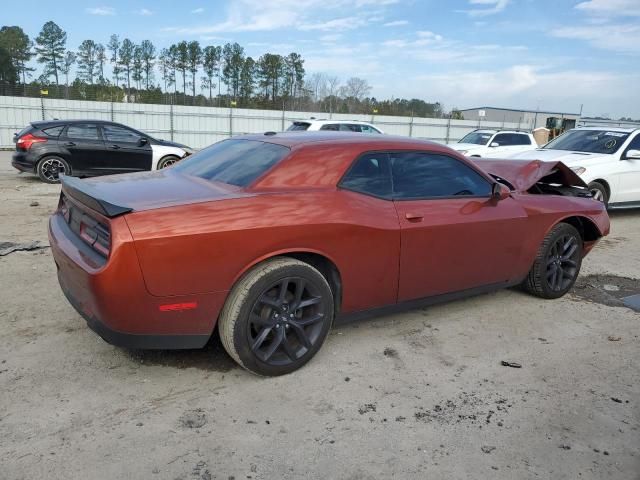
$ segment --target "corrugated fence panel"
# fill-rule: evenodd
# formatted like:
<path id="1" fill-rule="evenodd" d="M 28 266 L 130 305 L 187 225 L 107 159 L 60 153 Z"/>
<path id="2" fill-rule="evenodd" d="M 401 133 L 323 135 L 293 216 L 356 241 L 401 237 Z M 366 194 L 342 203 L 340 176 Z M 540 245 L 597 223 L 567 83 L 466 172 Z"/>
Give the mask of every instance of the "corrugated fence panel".
<path id="1" fill-rule="evenodd" d="M 13 134 L 26 126 L 32 121 L 46 119 L 95 119 L 110 120 L 125 124 L 159 138 L 176 141 L 198 149 L 233 135 L 285 130 L 295 120 L 319 119 L 356 120 L 370 122 L 378 126 L 387 134 L 429 139 L 444 143 L 457 141 L 471 131 L 479 127 L 490 128 L 518 128 L 516 123 L 488 122 L 481 123 L 462 120 L 353 114 L 332 114 L 320 112 L 293 112 L 287 111 L 169 105 L 101 102 L 0 96 L 0 147 L 13 147 Z"/>

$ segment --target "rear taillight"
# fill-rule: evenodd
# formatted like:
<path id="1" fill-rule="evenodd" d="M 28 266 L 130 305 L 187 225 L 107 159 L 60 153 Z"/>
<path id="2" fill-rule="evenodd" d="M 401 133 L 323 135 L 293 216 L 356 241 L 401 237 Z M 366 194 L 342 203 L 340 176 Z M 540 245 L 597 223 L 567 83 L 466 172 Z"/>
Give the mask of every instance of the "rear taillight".
<path id="1" fill-rule="evenodd" d="M 98 221 L 91 216 L 84 212 L 67 200 L 66 196 L 62 192 L 59 205 L 59 212 L 63 217 L 73 232 L 100 254 L 106 258 L 109 254 L 110 250 L 110 230 L 108 226 Z"/>
<path id="2" fill-rule="evenodd" d="M 47 138 L 41 137 L 36 136 L 30 133 L 28 133 L 17 139 L 16 144 L 18 148 L 24 150 L 29 150 L 34 143 L 42 143 L 47 142 Z"/>

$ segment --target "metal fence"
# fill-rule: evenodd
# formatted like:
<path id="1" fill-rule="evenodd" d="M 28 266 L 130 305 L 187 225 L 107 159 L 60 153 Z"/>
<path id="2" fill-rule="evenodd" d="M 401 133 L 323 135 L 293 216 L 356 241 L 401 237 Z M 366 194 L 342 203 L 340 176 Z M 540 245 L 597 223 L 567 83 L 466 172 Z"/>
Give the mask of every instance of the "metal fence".
<path id="1" fill-rule="evenodd" d="M 113 121 L 125 124 L 154 136 L 182 143 L 195 148 L 201 148 L 232 135 L 270 131 L 284 131 L 293 121 L 314 118 L 368 121 L 380 127 L 385 133 L 432 140 L 444 143 L 455 142 L 476 128 L 522 128 L 521 124 L 498 122 L 484 122 L 433 118 L 386 116 L 308 112 L 206 107 L 70 100 L 58 99 L 0 96 L 0 148 L 13 148 L 13 134 L 28 125 L 31 121 L 61 119 L 96 119 Z"/>

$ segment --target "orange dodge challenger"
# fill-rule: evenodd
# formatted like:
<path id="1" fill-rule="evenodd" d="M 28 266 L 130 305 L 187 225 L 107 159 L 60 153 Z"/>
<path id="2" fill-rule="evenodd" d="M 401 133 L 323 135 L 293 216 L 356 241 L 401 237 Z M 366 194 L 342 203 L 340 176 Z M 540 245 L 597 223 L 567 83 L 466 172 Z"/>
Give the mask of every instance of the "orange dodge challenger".
<path id="1" fill-rule="evenodd" d="M 609 220 L 603 204 L 592 199 L 584 183 L 564 164 L 535 161 L 480 160 L 474 163 L 443 145 L 415 139 L 327 132 L 268 133 L 222 140 L 168 169 L 83 180 L 63 176 L 59 208 L 50 219 L 49 236 L 63 293 L 96 333 L 109 343 L 128 348 L 157 349 L 199 348 L 205 345 L 217 326 L 225 349 L 242 367 L 261 375 L 281 375 L 301 367 L 321 348 L 335 317 L 355 317 L 414 307 L 519 284 L 541 298 L 560 298 L 574 285 L 583 258 L 609 230 Z"/>

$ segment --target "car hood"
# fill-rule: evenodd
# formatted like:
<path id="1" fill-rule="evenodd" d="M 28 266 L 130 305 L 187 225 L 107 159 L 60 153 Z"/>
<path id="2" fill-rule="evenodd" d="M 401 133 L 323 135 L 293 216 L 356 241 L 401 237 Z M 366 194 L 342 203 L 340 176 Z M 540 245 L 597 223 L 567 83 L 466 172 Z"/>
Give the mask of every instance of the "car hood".
<path id="1" fill-rule="evenodd" d="M 250 194 L 235 186 L 184 175 L 171 169 L 165 169 L 157 171 L 105 176 L 87 179 L 63 176 L 61 179 L 63 192 L 108 217 L 113 217 L 134 211 L 141 211 L 159 208 L 246 196 Z"/>
<path id="2" fill-rule="evenodd" d="M 558 161 L 570 166 L 579 165 L 587 161 L 607 160 L 611 158 L 611 155 L 607 154 L 602 154 L 574 151 L 547 149 L 538 149 L 522 152 L 507 156 L 507 158 L 512 159 L 531 160 L 535 159 L 545 161 Z"/>
<path id="3" fill-rule="evenodd" d="M 447 146 L 457 151 L 467 151 L 484 147 L 483 145 L 474 144 L 472 143 L 454 143 L 452 144 L 448 144 Z"/>
<path id="4" fill-rule="evenodd" d="M 176 142 L 159 139 L 155 139 L 155 143 L 158 145 L 174 147 L 185 149 L 189 149 L 191 148 L 187 146 Z"/>
<path id="5" fill-rule="evenodd" d="M 588 187 L 585 183 L 579 176 L 563 163 L 555 161 L 546 162 L 538 160 L 534 160 L 526 162 L 519 160 L 487 159 L 473 159 L 474 163 L 487 173 L 500 179 L 504 179 L 512 185 L 516 191 L 523 192 L 534 186 L 537 182 L 542 181 L 546 183 L 586 188 Z"/>

